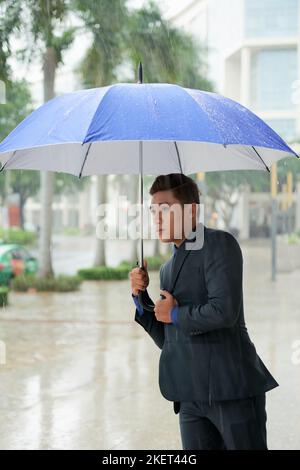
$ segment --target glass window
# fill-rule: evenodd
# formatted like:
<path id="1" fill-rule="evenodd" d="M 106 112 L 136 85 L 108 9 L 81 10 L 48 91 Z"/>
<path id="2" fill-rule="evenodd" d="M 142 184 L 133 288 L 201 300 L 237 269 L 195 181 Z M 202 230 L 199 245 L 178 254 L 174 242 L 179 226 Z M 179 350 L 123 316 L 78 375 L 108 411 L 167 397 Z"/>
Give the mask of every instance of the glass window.
<path id="1" fill-rule="evenodd" d="M 292 36 L 297 34 L 298 28 L 297 17 L 298 19 L 298 0 L 245 0 L 245 33 L 246 37 L 261 37 L 284 36 Z"/>
<path id="2" fill-rule="evenodd" d="M 263 49 L 252 54 L 251 65 L 251 86 L 251 107 L 261 110 L 281 110 L 293 108 L 292 95 L 293 91 L 292 86 L 293 82 L 297 79 L 297 51 L 294 47 L 290 49 Z"/>

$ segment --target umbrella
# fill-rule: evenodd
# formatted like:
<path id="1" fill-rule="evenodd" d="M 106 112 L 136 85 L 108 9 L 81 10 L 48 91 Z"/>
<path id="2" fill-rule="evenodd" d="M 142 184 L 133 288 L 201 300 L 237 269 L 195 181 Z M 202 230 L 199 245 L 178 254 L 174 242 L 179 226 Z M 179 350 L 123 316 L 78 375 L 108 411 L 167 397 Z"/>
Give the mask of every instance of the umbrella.
<path id="1" fill-rule="evenodd" d="M 140 203 L 143 204 L 143 174 L 153 175 L 177 172 L 189 174 L 201 171 L 221 171 L 237 169 L 270 171 L 271 164 L 285 157 L 300 158 L 277 133 L 255 114 L 237 102 L 215 93 L 182 87 L 176 84 L 162 83 L 143 83 L 141 62 L 138 65 L 138 83 L 118 83 L 98 88 L 87 89 L 58 96 L 42 105 L 21 122 L 0 144 L 1 171 L 8 169 L 23 169 L 65 172 L 80 177 L 97 174 L 138 174 L 140 178 Z M 143 253 L 143 212 L 141 209 L 140 267 L 144 268 Z M 139 300 L 147 310 L 153 310 L 153 305 L 146 304 L 140 291 Z"/>

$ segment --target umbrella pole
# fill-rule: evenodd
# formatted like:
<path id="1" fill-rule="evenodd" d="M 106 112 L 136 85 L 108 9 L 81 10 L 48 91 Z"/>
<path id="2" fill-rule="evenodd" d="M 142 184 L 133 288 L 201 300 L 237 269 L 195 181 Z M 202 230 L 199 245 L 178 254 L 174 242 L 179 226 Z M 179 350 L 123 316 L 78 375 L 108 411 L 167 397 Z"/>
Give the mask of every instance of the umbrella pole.
<path id="1" fill-rule="evenodd" d="M 139 140 L 139 175 L 140 197 L 140 248 L 140 267 L 143 268 L 144 266 L 143 244 L 143 142 Z"/>
<path id="2" fill-rule="evenodd" d="M 140 265 L 138 261 L 137 262 L 141 269 L 145 269 L 144 265 L 143 244 L 143 142 L 139 140 L 139 174 L 140 196 Z M 140 304 L 141 304 L 142 308 L 153 313 L 154 309 L 154 304 L 147 301 L 145 297 L 145 291 L 139 291 L 138 298 Z"/>
<path id="3" fill-rule="evenodd" d="M 140 269 L 144 269 L 143 238 L 143 141 L 139 141 L 139 175 L 140 197 L 140 264 L 137 260 L 137 266 L 139 263 Z M 153 312 L 154 310 L 154 303 L 148 303 L 145 297 L 145 291 L 139 291 L 138 298 L 139 302 L 144 309 Z M 138 83 L 142 84 L 142 65 L 139 61 L 138 72 Z"/>

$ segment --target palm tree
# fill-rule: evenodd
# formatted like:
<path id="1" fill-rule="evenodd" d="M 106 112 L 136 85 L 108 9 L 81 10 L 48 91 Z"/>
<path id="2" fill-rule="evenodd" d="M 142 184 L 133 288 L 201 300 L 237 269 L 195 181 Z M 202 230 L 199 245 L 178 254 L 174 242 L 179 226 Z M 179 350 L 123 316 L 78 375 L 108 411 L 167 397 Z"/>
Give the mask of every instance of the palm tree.
<path id="1" fill-rule="evenodd" d="M 25 117 L 21 111 L 28 111 L 28 104 L 30 101 L 30 95 L 27 86 L 23 83 L 13 83 L 11 77 L 11 69 L 8 63 L 8 60 L 11 54 L 11 39 L 16 32 L 20 27 L 20 19 L 21 5 L 19 1 L 12 1 L 0 0 L 0 82 L 1 89 L 5 94 L 5 98 L 8 100 L 5 106 L 1 106 L 0 111 L 0 120 L 1 124 L 0 135 L 0 141 Z M 10 191 L 11 183 L 11 172 L 5 172 L 1 174 L 0 189 L 1 199 L 5 200 Z M 18 104 L 22 104 L 23 110 L 18 109 Z"/>
<path id="2" fill-rule="evenodd" d="M 75 6 L 80 17 L 83 21 L 85 28 L 92 33 L 92 43 L 78 69 L 82 82 L 85 87 L 99 87 L 104 86 L 116 81 L 116 67 L 121 63 L 124 25 L 127 17 L 127 13 L 124 0 L 120 0 L 112 2 L 109 0 L 101 0 L 97 2 L 93 0 L 75 0 Z M 107 203 L 107 175 L 99 175 L 97 178 L 97 185 L 98 205 Z M 94 266 L 106 265 L 106 258 L 105 241 L 101 238 L 97 238 Z"/>
<path id="3" fill-rule="evenodd" d="M 206 78 L 206 50 L 188 34 L 170 24 L 163 17 L 157 5 L 152 0 L 148 5 L 140 9 L 132 11 L 126 36 L 126 43 L 125 47 L 134 72 L 139 61 L 143 63 L 145 82 L 161 82 L 176 83 L 186 87 L 197 88 L 204 90 L 212 90 L 212 85 Z"/>
<path id="4" fill-rule="evenodd" d="M 92 44 L 79 68 L 82 82 L 86 87 L 104 86 L 116 81 L 121 77 L 117 72 L 119 66 L 125 65 L 131 72 L 130 78 L 123 76 L 123 81 L 134 81 L 138 61 L 143 60 L 146 82 L 175 82 L 186 86 L 205 89 L 212 89 L 211 85 L 205 77 L 204 50 L 186 34 L 171 26 L 164 20 L 157 6 L 151 1 L 148 6 L 129 12 L 126 7 L 126 1 L 120 0 L 113 2 L 109 0 L 78 0 L 74 2 L 86 28 L 91 32 L 93 37 Z M 138 178 L 131 175 L 129 179 L 128 192 L 130 202 L 136 201 L 138 197 Z M 104 240 L 98 239 L 94 265 L 105 264 L 105 249 Z M 98 177 L 98 204 L 106 202 L 106 195 L 107 177 Z M 134 262 L 137 258 L 137 241 L 132 239 L 129 258 Z M 157 254 L 158 245 L 156 242 L 154 249 Z"/>
<path id="5" fill-rule="evenodd" d="M 125 35 L 126 41 L 124 49 L 131 66 L 131 70 L 135 72 L 137 64 L 141 60 L 144 66 L 144 70 L 145 82 L 161 82 L 176 83 L 187 87 L 198 88 L 205 90 L 212 90 L 212 85 L 205 77 L 206 72 L 205 51 L 200 44 L 196 44 L 192 37 L 169 24 L 163 17 L 157 5 L 150 1 L 149 4 L 143 8 L 132 11 L 127 26 L 127 30 Z M 133 241 L 131 251 L 132 261 L 137 260 L 137 245 L 138 241 Z M 156 238 L 154 243 L 153 254 L 155 256 L 159 255 L 161 245 Z M 132 180 L 132 192 L 137 195 L 138 191 L 138 179 Z"/>
<path id="6" fill-rule="evenodd" d="M 58 67 L 62 60 L 63 51 L 69 47 L 73 40 L 74 34 L 74 28 L 65 28 L 64 23 L 69 13 L 70 2 L 66 0 L 26 0 L 22 2 L 23 8 L 25 28 L 31 33 L 35 47 L 40 55 L 42 62 L 43 75 L 44 103 L 55 96 L 55 78 Z M 52 230 L 52 207 L 54 176 L 54 172 L 41 172 L 41 209 L 39 251 L 39 276 L 53 275 L 51 250 Z M 56 32 L 62 30 L 61 35 Z"/>

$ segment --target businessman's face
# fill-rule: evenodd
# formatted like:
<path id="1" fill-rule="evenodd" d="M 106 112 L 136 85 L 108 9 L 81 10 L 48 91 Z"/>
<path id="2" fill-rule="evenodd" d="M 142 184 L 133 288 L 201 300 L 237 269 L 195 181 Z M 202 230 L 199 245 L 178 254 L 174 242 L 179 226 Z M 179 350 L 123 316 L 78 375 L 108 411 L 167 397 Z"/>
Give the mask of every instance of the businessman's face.
<path id="1" fill-rule="evenodd" d="M 154 224 L 160 240 L 163 242 L 175 242 L 175 240 L 182 240 L 189 232 L 192 228 L 193 219 L 191 209 L 191 205 L 183 205 L 173 194 L 172 190 L 157 191 L 152 197 L 151 201 L 150 210 L 152 214 Z"/>

